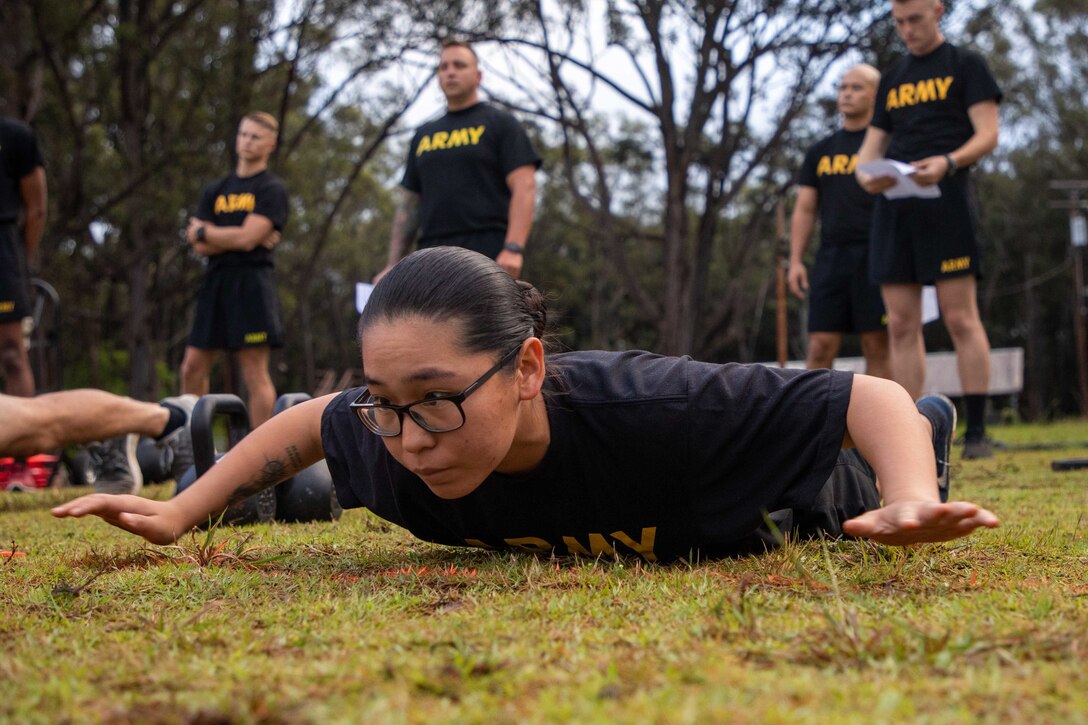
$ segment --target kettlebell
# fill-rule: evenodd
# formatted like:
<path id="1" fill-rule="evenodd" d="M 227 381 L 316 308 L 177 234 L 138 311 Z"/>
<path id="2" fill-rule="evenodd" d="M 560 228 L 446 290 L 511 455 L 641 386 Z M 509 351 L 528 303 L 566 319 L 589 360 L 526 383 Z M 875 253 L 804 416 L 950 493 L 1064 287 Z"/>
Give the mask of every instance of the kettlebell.
<path id="1" fill-rule="evenodd" d="M 337 499 L 329 470 L 325 461 L 321 460 L 282 482 L 275 488 L 276 498 L 276 519 L 282 522 L 290 523 L 339 520 L 342 510 Z M 300 392 L 281 395 L 274 404 L 273 416 L 294 405 L 311 399 L 310 395 Z"/>
<path id="2" fill-rule="evenodd" d="M 173 450 L 167 446 L 158 446 L 152 438 L 143 435 L 138 442 L 136 451 L 137 461 L 142 473 L 144 483 L 159 483 L 167 480 L 172 477 L 170 469 L 173 459 Z"/>
<path id="3" fill-rule="evenodd" d="M 190 424 L 194 461 L 194 466 L 185 473 L 177 483 L 175 495 L 184 490 L 214 465 L 223 454 L 216 454 L 212 422 L 218 416 L 226 416 L 228 425 L 228 451 L 249 433 L 249 418 L 247 409 L 242 399 L 230 394 L 210 394 L 200 398 L 193 409 Z M 239 525 L 272 522 L 276 513 L 276 492 L 274 488 L 268 488 L 244 500 L 230 505 L 222 517 L 224 523 Z M 212 519 L 218 518 L 218 513 Z"/>

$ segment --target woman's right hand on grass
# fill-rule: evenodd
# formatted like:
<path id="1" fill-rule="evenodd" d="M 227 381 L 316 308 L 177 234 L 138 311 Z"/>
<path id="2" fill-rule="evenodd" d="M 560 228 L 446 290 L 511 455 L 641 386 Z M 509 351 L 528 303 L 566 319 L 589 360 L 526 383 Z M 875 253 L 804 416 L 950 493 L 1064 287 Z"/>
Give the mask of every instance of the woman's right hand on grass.
<path id="1" fill-rule="evenodd" d="M 112 525 L 138 535 L 155 544 L 170 544 L 193 527 L 185 520 L 173 501 L 156 501 L 132 495 L 91 494 L 53 508 L 51 512 L 54 517 L 82 517 L 88 515 L 98 516 Z"/>

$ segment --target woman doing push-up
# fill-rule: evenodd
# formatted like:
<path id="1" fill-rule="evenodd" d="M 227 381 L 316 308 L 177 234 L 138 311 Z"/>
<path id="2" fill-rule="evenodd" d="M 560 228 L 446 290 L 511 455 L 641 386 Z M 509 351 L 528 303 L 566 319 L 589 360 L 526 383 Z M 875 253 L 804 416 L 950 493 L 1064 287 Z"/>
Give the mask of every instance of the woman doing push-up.
<path id="1" fill-rule="evenodd" d="M 359 321 L 364 386 L 291 407 L 251 433 L 193 485 L 169 501 L 154 501 L 135 496 L 90 495 L 54 508 L 54 516 L 96 516 L 155 543 L 169 543 L 226 507 L 326 457 L 342 507 L 364 507 L 424 540 L 449 545 L 589 555 L 637 555 L 651 561 L 737 554 L 769 543 L 766 515 L 784 532 L 855 536 L 895 545 L 949 540 L 998 523 L 996 515 L 969 502 L 948 502 L 948 455 L 956 412 L 947 398 L 930 396 L 914 404 L 902 387 L 887 380 L 829 370 L 780 370 L 757 365 L 713 364 L 640 352 L 544 352 L 546 313 L 543 296 L 528 283 L 515 281 L 490 259 L 462 248 L 440 247 L 421 250 L 400 261 L 378 284 Z"/>

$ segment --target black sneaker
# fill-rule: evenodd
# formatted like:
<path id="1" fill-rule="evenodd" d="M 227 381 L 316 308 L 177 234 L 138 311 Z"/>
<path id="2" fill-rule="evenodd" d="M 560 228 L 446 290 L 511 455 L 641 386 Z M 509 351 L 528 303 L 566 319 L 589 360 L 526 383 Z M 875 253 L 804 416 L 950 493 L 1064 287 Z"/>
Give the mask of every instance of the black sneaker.
<path id="1" fill-rule="evenodd" d="M 92 482 L 96 492 L 114 494 L 135 494 L 142 488 L 143 478 L 136 454 L 139 434 L 131 433 L 104 442 L 87 445 Z"/>
<path id="2" fill-rule="evenodd" d="M 990 459 L 994 457 L 994 449 L 996 445 L 994 440 L 987 436 L 982 436 L 978 438 L 965 438 L 962 458 L 966 460 L 979 459 Z"/>
<path id="3" fill-rule="evenodd" d="M 926 395 L 916 402 L 916 407 L 932 424 L 932 442 L 936 459 L 937 484 L 941 501 L 945 502 L 949 499 L 950 479 L 950 454 L 957 421 L 956 408 L 949 398 L 940 394 Z"/>
<path id="4" fill-rule="evenodd" d="M 194 464 L 190 426 L 192 411 L 198 399 L 195 395 L 188 394 L 164 399 L 159 404 L 175 407 L 185 413 L 185 424 L 176 429 L 161 440 L 156 441 L 156 445 L 169 451 L 167 462 L 171 477 L 176 481 Z"/>

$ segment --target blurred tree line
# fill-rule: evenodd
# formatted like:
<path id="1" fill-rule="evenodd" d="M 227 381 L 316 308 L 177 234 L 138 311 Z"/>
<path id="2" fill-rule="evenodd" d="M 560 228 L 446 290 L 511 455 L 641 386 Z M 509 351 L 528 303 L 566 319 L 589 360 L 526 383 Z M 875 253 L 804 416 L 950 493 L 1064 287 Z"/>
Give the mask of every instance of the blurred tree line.
<path id="1" fill-rule="evenodd" d="M 268 110 L 281 118 L 282 128 L 273 168 L 290 190 L 291 220 L 275 256 L 290 343 L 274 357 L 279 390 L 312 390 L 321 372 L 355 367 L 353 286 L 383 265 L 408 124 L 405 114 L 425 91 L 440 39 L 453 35 L 476 41 L 484 57 L 485 92 L 525 120 L 545 160 L 537 217 L 526 263 L 527 276 L 552 296 L 563 347 L 644 348 L 714 360 L 766 360 L 774 358 L 774 258 L 783 233 L 775 225 L 775 208 L 789 208 L 793 178 L 805 148 L 836 124 L 831 80 L 851 62 L 865 60 L 881 68 L 900 52 L 885 0 L 680 0 L 534 1 L 313 0 L 8 0 L 0 5 L 0 112 L 32 122 L 47 158 L 51 214 L 38 272 L 61 292 L 66 386 L 95 385 L 150 399 L 173 392 L 201 265 L 180 238 L 203 184 L 230 170 L 236 122 L 248 109 Z M 986 53 L 1004 91 L 1002 145 L 976 174 L 983 208 L 987 265 L 979 296 L 994 346 L 1023 345 L 1027 352 L 1026 388 L 1019 403 L 1028 418 L 1077 411 L 1067 217 L 1047 207 L 1049 180 L 1086 177 L 1085 147 L 1088 9 L 1075 0 L 1038 0 L 997 7 L 963 0 L 950 6 L 945 28 L 952 40 Z M 790 354 L 803 356 L 802 307 L 790 301 Z M 943 330 L 931 325 L 929 349 L 951 349 Z"/>

